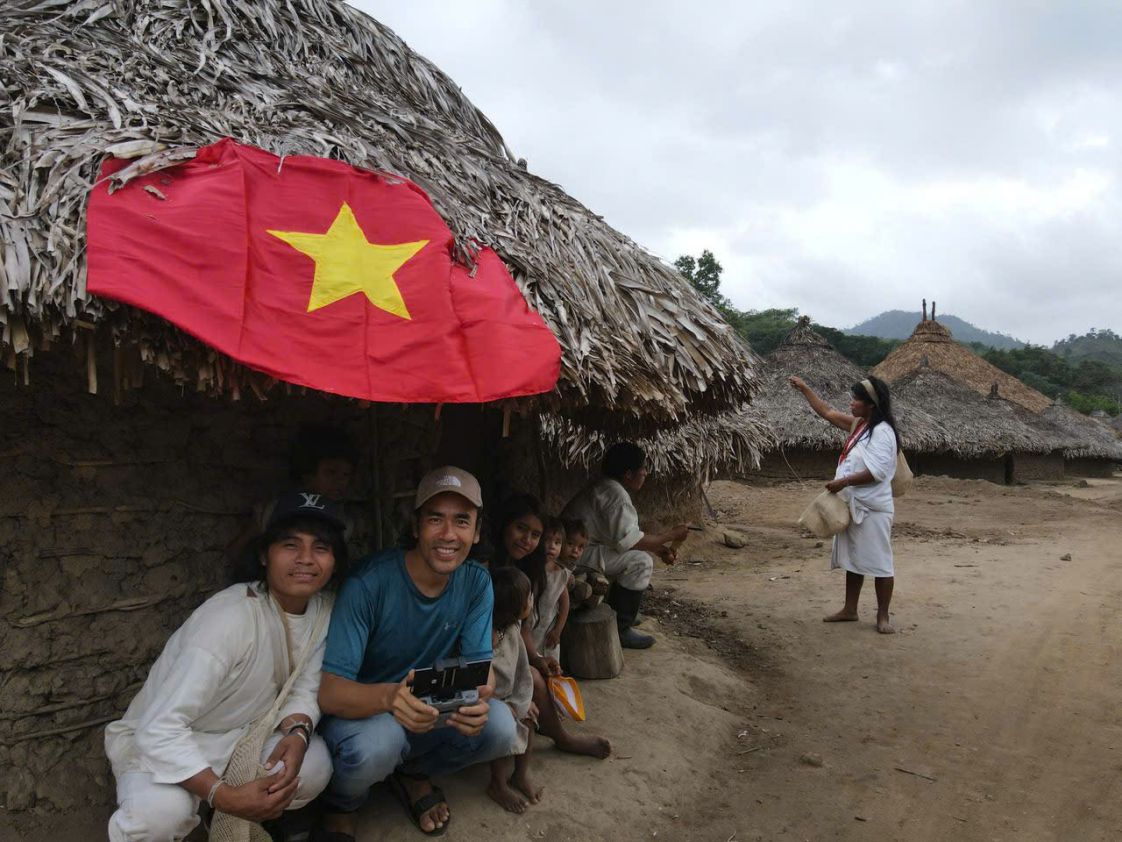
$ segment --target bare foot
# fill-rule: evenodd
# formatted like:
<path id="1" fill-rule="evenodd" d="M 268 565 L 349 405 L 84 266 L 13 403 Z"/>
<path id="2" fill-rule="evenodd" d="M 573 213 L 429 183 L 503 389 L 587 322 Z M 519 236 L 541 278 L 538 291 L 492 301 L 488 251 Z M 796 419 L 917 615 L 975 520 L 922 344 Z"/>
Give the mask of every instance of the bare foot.
<path id="1" fill-rule="evenodd" d="M 487 794 L 497 803 L 507 811 L 518 814 L 524 813 L 527 807 L 527 802 L 518 791 L 512 789 L 510 785 L 501 779 L 492 779 L 487 789 Z"/>
<path id="2" fill-rule="evenodd" d="M 540 803 L 544 788 L 536 785 L 531 781 L 527 772 L 522 771 L 514 773 L 510 780 L 510 785 L 525 795 L 529 804 L 536 804 Z"/>
<path id="3" fill-rule="evenodd" d="M 420 816 L 419 821 L 422 830 L 428 833 L 445 825 L 450 820 L 450 810 L 447 802 L 441 802 Z M 432 792 L 433 787 L 430 780 L 412 778 L 402 775 L 397 775 L 407 793 L 411 803 L 415 803 L 428 794 Z"/>
<path id="4" fill-rule="evenodd" d="M 882 634 L 895 634 L 896 630 L 891 624 L 888 617 L 878 617 L 876 625 L 876 630 Z"/>
<path id="5" fill-rule="evenodd" d="M 831 623 L 834 622 L 854 622 L 858 620 L 858 616 L 856 612 L 849 612 L 844 609 L 836 613 L 823 618 L 823 622 Z"/>
<path id="6" fill-rule="evenodd" d="M 555 746 L 560 750 L 565 752 L 585 755 L 601 759 L 607 758 L 611 752 L 611 744 L 607 739 L 593 735 L 576 736 L 566 732 L 562 740 L 555 740 Z"/>

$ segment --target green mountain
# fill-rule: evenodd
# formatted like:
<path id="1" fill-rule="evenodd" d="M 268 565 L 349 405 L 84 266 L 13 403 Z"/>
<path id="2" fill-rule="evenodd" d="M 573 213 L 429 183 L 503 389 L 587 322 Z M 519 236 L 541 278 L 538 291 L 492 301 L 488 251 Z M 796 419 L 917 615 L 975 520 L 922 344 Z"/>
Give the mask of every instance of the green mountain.
<path id="1" fill-rule="evenodd" d="M 921 313 L 898 310 L 891 310 L 878 315 L 842 332 L 851 335 L 875 336 L 886 339 L 908 339 L 921 317 Z M 956 316 L 945 314 L 937 314 L 938 321 L 952 331 L 955 340 L 965 344 L 976 342 L 991 347 L 1002 349 L 1012 349 L 1025 347 L 1025 343 L 1005 334 L 983 330 Z"/>
<path id="2" fill-rule="evenodd" d="M 1088 333 L 1081 336 L 1072 335 L 1054 344 L 1053 351 L 1073 364 L 1085 360 L 1099 361 L 1109 365 L 1122 367 L 1122 337 L 1109 329 L 1101 330 L 1092 329 Z"/>

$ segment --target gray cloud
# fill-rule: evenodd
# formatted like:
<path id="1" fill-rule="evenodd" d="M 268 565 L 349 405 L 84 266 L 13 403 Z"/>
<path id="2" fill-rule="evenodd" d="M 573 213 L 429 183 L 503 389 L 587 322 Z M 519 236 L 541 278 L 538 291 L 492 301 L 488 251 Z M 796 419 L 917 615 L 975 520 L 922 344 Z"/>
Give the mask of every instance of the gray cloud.
<path id="1" fill-rule="evenodd" d="M 1122 141 L 1122 18 L 1111 3 L 1007 0 L 984 4 L 948 1 L 745 4 L 702 2 L 480 2 L 353 0 L 448 72 L 494 121 L 535 172 L 556 181 L 623 231 L 667 259 L 709 246 L 725 265 L 725 290 L 740 307 L 796 306 L 826 322 L 846 326 L 889 307 L 914 308 L 922 295 L 939 300 L 941 310 L 1035 341 L 1049 342 L 1070 332 L 1122 324 L 1122 297 L 1114 292 L 1122 269 L 1119 146 Z"/>

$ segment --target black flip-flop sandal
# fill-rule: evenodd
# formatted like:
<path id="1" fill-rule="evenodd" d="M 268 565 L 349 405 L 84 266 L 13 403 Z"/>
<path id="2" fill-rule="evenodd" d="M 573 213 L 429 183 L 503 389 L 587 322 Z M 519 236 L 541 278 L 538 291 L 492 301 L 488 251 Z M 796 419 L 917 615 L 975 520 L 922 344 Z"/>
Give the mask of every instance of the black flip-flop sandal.
<path id="1" fill-rule="evenodd" d="M 392 775 L 389 779 L 390 787 L 405 810 L 411 821 L 418 830 L 427 836 L 441 836 L 445 834 L 451 822 L 451 814 L 442 826 L 426 831 L 421 825 L 420 820 L 423 815 L 434 807 L 447 801 L 441 789 L 433 784 L 431 792 L 414 801 L 410 800 L 409 793 L 399 778 L 404 774 L 399 772 Z"/>

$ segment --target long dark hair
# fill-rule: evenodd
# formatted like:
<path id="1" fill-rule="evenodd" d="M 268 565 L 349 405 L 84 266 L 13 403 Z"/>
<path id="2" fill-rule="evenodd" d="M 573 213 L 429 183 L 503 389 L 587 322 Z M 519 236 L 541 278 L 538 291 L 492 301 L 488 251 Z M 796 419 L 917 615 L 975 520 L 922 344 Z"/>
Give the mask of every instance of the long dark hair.
<path id="1" fill-rule="evenodd" d="M 347 575 L 349 564 L 348 553 L 342 530 L 334 527 L 322 519 L 296 516 L 273 525 L 251 542 L 230 569 L 230 583 L 266 581 L 266 572 L 261 560 L 267 556 L 268 548 L 287 534 L 298 532 L 310 534 L 332 547 L 335 562 L 334 571 L 325 589 L 336 589 Z"/>
<path id="2" fill-rule="evenodd" d="M 863 381 L 851 386 L 851 393 L 853 397 L 871 406 L 871 413 L 866 426 L 859 438 L 871 438 L 872 431 L 881 423 L 888 423 L 895 435 L 898 450 L 902 448 L 898 425 L 894 416 L 891 397 L 887 383 L 879 378 L 871 376 L 866 379 L 873 388 L 875 394 L 871 396 Z"/>
<path id="3" fill-rule="evenodd" d="M 531 593 L 531 583 L 525 574 L 512 565 L 491 569 L 491 577 L 494 596 L 493 620 L 492 625 L 494 630 L 502 630 L 519 621 L 527 600 Z"/>
<path id="4" fill-rule="evenodd" d="M 529 580 L 536 599 L 540 599 L 546 588 L 546 560 L 544 546 L 544 529 L 547 518 L 538 499 L 528 494 L 516 494 L 505 501 L 500 516 L 496 521 L 493 533 L 494 551 L 491 563 L 492 569 L 510 566 L 515 566 L 524 573 Z M 504 539 L 504 534 L 508 526 L 519 519 L 532 515 L 543 524 L 543 535 L 536 548 L 526 556 L 516 561 L 510 558 Z"/>

